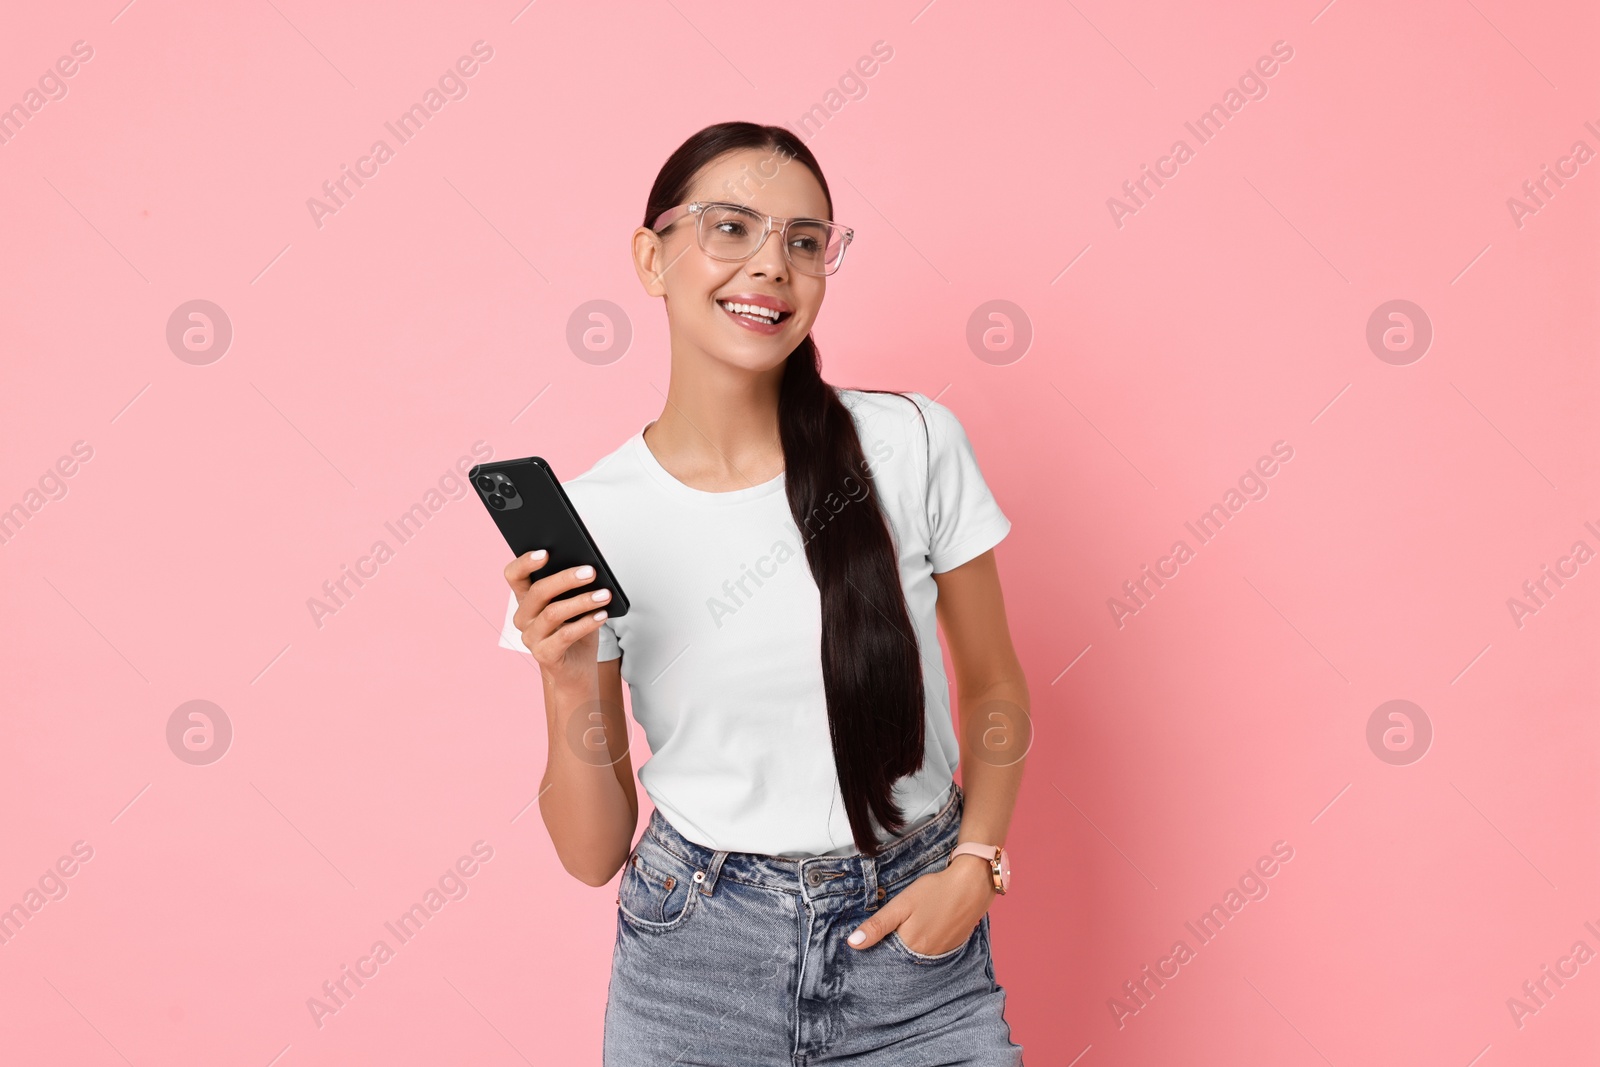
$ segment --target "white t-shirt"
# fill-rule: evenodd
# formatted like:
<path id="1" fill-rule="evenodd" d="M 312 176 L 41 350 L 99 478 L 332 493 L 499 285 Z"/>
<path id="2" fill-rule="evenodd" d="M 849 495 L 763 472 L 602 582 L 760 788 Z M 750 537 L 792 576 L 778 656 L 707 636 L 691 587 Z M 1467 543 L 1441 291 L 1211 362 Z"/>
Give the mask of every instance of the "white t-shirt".
<path id="1" fill-rule="evenodd" d="M 856 851 L 834 765 L 822 673 L 820 596 L 787 502 L 784 473 L 762 484 L 728 492 L 702 492 L 667 473 L 645 443 L 642 429 L 585 473 L 562 484 L 631 602 L 628 614 L 606 620 L 599 631 L 598 661 L 622 657 L 634 715 L 652 751 L 638 774 L 653 804 L 687 838 L 709 848 L 795 857 Z M 896 782 L 893 794 L 911 829 L 937 814 L 947 797 L 960 758 L 936 627 L 934 574 L 951 570 L 997 545 L 1011 528 L 983 478 L 964 429 L 951 410 L 919 393 L 910 393 L 923 415 L 903 396 L 840 388 L 839 397 L 852 413 L 897 549 L 902 585 L 921 651 L 926 703 L 926 756 L 921 770 Z M 829 513 L 861 504 L 866 484 L 849 478 L 829 504 Z M 527 653 L 512 619 L 518 601 L 512 593 L 499 645 Z M 826 514 L 807 524 L 812 537 L 824 527 Z M 874 822 L 880 842 L 890 836 Z"/>

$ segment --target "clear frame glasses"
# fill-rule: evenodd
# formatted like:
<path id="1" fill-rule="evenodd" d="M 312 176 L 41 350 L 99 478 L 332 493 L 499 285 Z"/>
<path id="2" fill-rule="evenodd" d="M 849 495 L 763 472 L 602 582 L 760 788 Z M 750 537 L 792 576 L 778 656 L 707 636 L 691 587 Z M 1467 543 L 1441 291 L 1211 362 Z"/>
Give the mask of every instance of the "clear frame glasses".
<path id="1" fill-rule="evenodd" d="M 796 271 L 825 277 L 837 271 L 842 262 L 845 250 L 853 239 L 853 229 L 825 220 L 806 218 L 779 218 L 761 214 L 741 205 L 723 202 L 696 201 L 669 209 L 657 217 L 654 228 L 659 235 L 686 214 L 695 216 L 698 245 L 709 256 L 724 261 L 741 262 L 749 259 L 760 249 L 775 226 L 781 226 L 781 241 L 788 261 Z"/>

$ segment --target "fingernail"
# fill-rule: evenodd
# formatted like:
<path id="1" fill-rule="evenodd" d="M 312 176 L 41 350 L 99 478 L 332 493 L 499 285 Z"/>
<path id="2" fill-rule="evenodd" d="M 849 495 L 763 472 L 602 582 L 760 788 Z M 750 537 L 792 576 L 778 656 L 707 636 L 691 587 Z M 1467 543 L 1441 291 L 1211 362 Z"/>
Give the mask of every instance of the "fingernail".
<path id="1" fill-rule="evenodd" d="M 596 612 L 593 616 L 594 620 L 601 621 L 607 617 L 607 612 L 603 611 Z"/>
<path id="2" fill-rule="evenodd" d="M 529 553 L 529 559 L 532 560 L 542 559 L 547 555 L 547 551 L 542 549 L 538 550 L 535 550 Z"/>
<path id="3" fill-rule="evenodd" d="M 607 599 L 610 594 L 608 590 L 601 590 L 592 594 L 592 599 L 595 601 L 601 601 Z"/>
<path id="4" fill-rule="evenodd" d="M 585 565 L 578 568 L 575 572 L 575 576 L 579 578 L 588 578 L 593 577 L 594 573 L 593 567 Z"/>
<path id="5" fill-rule="evenodd" d="M 859 945 L 865 938 L 865 932 L 859 929 L 849 936 L 848 940 L 851 945 Z"/>

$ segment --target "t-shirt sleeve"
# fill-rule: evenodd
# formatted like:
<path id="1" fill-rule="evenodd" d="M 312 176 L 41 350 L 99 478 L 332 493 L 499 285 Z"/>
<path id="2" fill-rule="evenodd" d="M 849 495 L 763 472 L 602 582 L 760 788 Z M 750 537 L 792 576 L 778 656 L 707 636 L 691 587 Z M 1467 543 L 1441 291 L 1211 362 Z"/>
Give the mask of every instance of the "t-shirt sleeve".
<path id="1" fill-rule="evenodd" d="M 518 602 L 515 592 L 508 592 L 508 604 L 498 646 L 532 655 L 523 642 L 520 633 L 513 621 Z M 598 632 L 598 642 L 597 663 L 619 658 L 622 653 L 611 621 L 609 617 L 601 626 Z"/>
<path id="2" fill-rule="evenodd" d="M 924 411 L 928 429 L 927 512 L 929 528 L 929 556 L 934 574 L 949 571 L 995 547 L 1012 528 L 981 473 L 971 442 L 958 418 L 946 406 L 927 398 Z"/>

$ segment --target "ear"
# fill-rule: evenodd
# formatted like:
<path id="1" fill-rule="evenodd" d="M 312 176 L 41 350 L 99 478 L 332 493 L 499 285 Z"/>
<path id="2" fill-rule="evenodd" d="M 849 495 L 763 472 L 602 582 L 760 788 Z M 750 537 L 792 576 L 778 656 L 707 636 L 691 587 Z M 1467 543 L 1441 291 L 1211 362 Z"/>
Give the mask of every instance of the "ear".
<path id="1" fill-rule="evenodd" d="M 650 229 L 640 226 L 632 235 L 632 256 L 637 274 L 647 293 L 652 296 L 663 297 L 667 294 L 663 276 L 670 265 L 666 258 L 661 238 Z"/>

